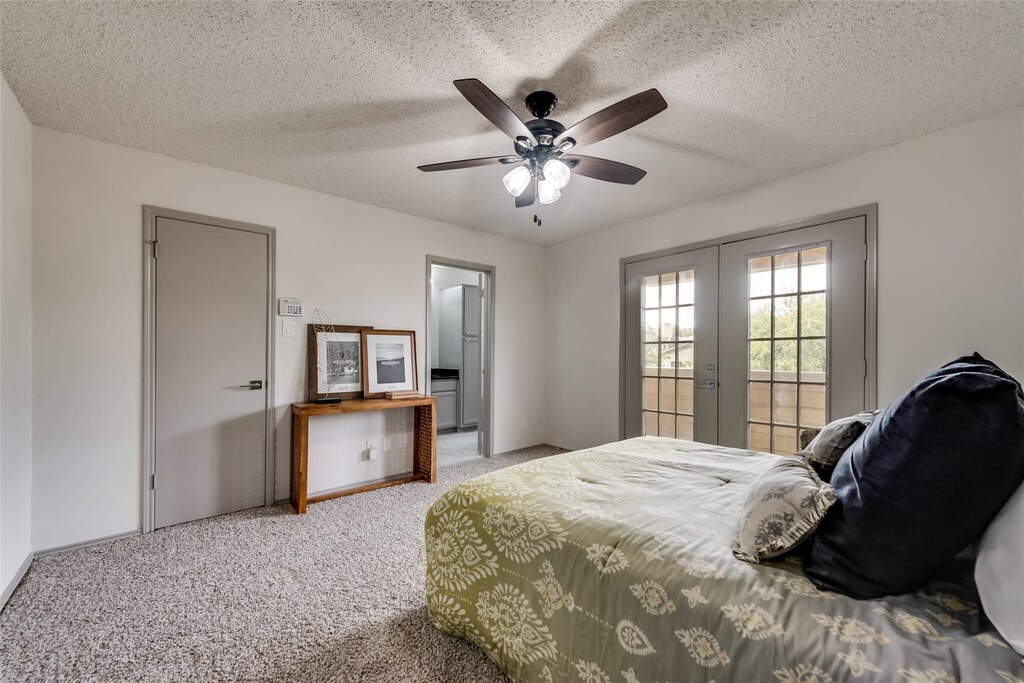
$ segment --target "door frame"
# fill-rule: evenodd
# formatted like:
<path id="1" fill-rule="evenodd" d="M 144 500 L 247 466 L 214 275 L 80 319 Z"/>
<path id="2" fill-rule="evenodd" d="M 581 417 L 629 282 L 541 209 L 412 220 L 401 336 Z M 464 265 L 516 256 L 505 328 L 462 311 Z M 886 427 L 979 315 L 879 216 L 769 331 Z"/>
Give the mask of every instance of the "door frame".
<path id="1" fill-rule="evenodd" d="M 626 407 L 625 394 L 627 364 L 626 351 L 627 325 L 626 316 L 626 268 L 628 264 L 682 253 L 713 246 L 718 246 L 764 236 L 774 235 L 809 227 L 860 217 L 865 218 L 866 234 L 865 275 L 866 288 L 865 297 L 865 409 L 877 408 L 877 257 L 878 203 L 873 203 L 848 209 L 818 215 L 688 244 L 621 258 L 619 265 L 620 314 L 619 355 L 619 439 L 625 438 Z"/>
<path id="2" fill-rule="evenodd" d="M 431 389 L 430 367 L 431 317 L 432 310 L 431 287 L 431 272 L 434 265 L 450 267 L 479 272 L 487 275 L 484 297 L 486 311 L 483 327 L 486 343 L 481 355 L 483 361 L 481 371 L 484 375 L 483 390 L 483 402 L 478 429 L 484 432 L 482 455 L 488 458 L 494 454 L 493 403 L 493 379 L 495 332 L 495 311 L 496 267 L 489 265 L 427 254 L 426 258 L 425 283 L 426 316 L 425 352 L 424 375 L 425 395 L 429 396 Z"/>
<path id="3" fill-rule="evenodd" d="M 264 506 L 274 505 L 276 426 L 274 416 L 274 347 L 276 319 L 274 312 L 275 292 L 276 228 L 149 205 L 144 205 L 142 254 L 143 268 L 143 343 L 142 366 L 142 476 L 141 480 L 142 532 L 147 533 L 154 531 L 156 501 L 151 483 L 156 468 L 155 457 L 156 421 L 155 406 L 156 382 L 156 272 L 154 267 L 157 218 L 164 218 L 199 224 L 215 228 L 236 230 L 266 235 L 268 239 L 267 273 L 268 277 L 267 302 L 265 420 L 265 481 Z"/>

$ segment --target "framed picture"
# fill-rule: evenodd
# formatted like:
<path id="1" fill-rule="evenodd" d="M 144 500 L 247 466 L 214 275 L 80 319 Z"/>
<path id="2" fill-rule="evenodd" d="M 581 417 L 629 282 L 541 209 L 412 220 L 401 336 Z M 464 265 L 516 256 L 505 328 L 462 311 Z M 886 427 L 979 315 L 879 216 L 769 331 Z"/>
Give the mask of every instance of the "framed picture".
<path id="1" fill-rule="evenodd" d="M 411 331 L 366 329 L 362 331 L 362 365 L 364 369 L 363 392 L 365 398 L 380 398 L 387 392 L 418 390 L 416 359 L 415 332 Z"/>
<path id="2" fill-rule="evenodd" d="M 356 399 L 363 397 L 363 377 L 362 332 L 373 327 L 363 326 L 321 325 L 308 324 L 307 329 L 307 346 L 308 398 L 310 402 L 332 399 Z"/>

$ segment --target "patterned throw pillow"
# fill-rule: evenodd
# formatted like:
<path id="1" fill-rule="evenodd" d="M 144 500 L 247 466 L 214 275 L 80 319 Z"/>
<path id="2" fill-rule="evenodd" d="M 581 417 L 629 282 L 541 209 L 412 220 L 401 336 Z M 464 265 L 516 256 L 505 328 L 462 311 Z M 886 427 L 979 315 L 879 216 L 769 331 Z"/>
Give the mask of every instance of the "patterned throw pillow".
<path id="1" fill-rule="evenodd" d="M 755 563 L 790 552 L 813 533 L 836 498 L 833 488 L 821 480 L 809 464 L 797 457 L 780 457 L 778 461 L 751 483 L 745 499 L 738 540 L 733 549 L 734 555 L 745 561 Z"/>
<path id="2" fill-rule="evenodd" d="M 806 447 L 796 454 L 813 467 L 817 474 L 826 482 L 830 480 L 832 473 L 843 454 L 865 430 L 879 411 L 865 411 L 849 417 L 845 417 L 834 421 L 825 426 Z"/>

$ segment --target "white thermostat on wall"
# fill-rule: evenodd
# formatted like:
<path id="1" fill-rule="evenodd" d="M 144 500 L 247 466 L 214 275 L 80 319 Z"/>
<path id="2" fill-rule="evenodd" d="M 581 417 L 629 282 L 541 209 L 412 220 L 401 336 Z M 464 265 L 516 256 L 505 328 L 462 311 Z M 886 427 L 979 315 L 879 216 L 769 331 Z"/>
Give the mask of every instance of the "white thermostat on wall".
<path id="1" fill-rule="evenodd" d="M 303 315 L 304 309 L 304 305 L 302 300 L 289 298 L 281 298 L 279 301 L 279 308 L 278 313 L 282 316 L 293 316 L 298 317 Z"/>

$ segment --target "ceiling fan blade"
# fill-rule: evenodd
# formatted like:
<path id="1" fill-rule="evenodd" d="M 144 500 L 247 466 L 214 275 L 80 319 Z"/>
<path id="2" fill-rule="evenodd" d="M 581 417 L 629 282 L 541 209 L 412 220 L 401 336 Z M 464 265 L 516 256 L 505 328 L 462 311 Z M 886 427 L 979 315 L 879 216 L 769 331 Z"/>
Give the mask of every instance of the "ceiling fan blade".
<path id="1" fill-rule="evenodd" d="M 627 130 L 649 119 L 667 108 L 667 104 L 658 90 L 653 88 L 622 100 L 580 121 L 559 135 L 554 141 L 555 147 L 568 138 L 575 140 L 575 146 L 592 144 Z"/>
<path id="2" fill-rule="evenodd" d="M 515 198 L 515 206 L 518 208 L 530 206 L 534 204 L 536 200 L 537 190 L 537 180 L 533 178 L 523 193 Z"/>
<path id="3" fill-rule="evenodd" d="M 565 155 L 561 159 L 570 165 L 574 174 L 580 175 L 610 182 L 630 185 L 635 184 L 645 176 L 647 172 L 642 169 L 623 163 L 601 158 L 578 155 Z M 575 161 L 575 166 L 571 163 Z"/>
<path id="4" fill-rule="evenodd" d="M 521 161 L 520 157 L 512 156 L 495 156 L 491 157 L 468 159 L 417 166 L 418 169 L 427 172 L 459 169 L 498 164 L 508 164 Z"/>
<path id="5" fill-rule="evenodd" d="M 518 137 L 525 137 L 530 140 L 534 140 L 533 135 L 519 117 L 494 93 L 480 81 L 476 79 L 461 79 L 453 82 L 456 87 L 470 103 L 498 128 L 514 139 Z"/>

